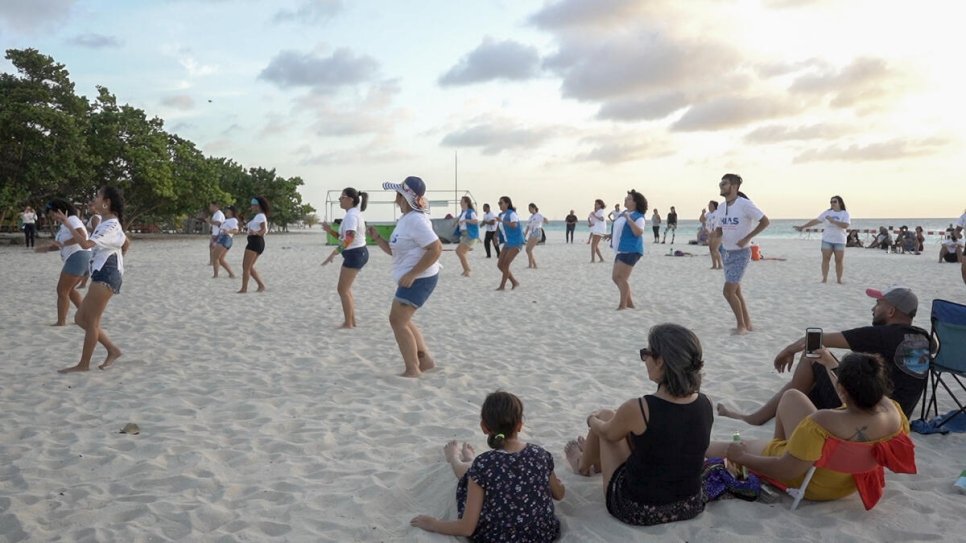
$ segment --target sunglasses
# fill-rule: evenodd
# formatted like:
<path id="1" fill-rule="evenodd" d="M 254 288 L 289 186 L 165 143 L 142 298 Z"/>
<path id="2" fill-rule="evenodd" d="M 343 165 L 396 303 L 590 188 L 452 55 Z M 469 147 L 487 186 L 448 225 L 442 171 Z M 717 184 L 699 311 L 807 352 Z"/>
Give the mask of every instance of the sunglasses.
<path id="1" fill-rule="evenodd" d="M 642 362 L 648 357 L 655 358 L 659 355 L 647 347 L 640 349 L 640 355 Z"/>

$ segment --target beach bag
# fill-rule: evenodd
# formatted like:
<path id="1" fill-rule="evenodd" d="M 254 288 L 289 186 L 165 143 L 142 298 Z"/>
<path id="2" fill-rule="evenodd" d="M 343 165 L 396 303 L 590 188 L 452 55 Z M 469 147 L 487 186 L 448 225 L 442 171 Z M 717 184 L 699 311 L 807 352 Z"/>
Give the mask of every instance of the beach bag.
<path id="1" fill-rule="evenodd" d="M 746 479 L 737 479 L 728 469 L 723 458 L 713 457 L 706 459 L 702 474 L 702 483 L 707 501 L 714 501 L 718 499 L 734 497 L 747 501 L 756 501 L 761 493 L 762 482 L 755 474 L 749 473 Z"/>

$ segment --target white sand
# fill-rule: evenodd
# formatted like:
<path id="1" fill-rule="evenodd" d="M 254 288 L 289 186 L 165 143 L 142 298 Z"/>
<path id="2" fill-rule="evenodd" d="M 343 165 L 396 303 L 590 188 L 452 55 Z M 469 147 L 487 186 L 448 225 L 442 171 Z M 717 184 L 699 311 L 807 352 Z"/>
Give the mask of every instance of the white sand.
<path id="1" fill-rule="evenodd" d="M 966 435 L 915 435 L 919 475 L 887 475 L 886 496 L 872 512 L 865 512 L 857 495 L 832 503 L 809 503 L 790 513 L 787 500 L 771 505 L 733 500 L 713 503 L 696 520 L 648 528 L 628 527 L 606 515 L 599 478 L 581 478 L 568 471 L 562 452 L 565 442 L 583 431 L 586 413 L 654 390 L 637 355 L 651 324 L 676 321 L 695 330 L 706 353 L 705 393 L 746 410 L 764 401 L 787 380 L 772 369 L 773 355 L 810 325 L 835 331 L 869 324 L 873 302 L 863 290 L 901 282 L 917 291 L 921 302 L 917 324 L 927 328 L 932 298 L 966 299 L 958 266 L 935 263 L 936 245 L 917 258 L 851 248 L 846 255 L 846 286 L 819 284 L 818 240 L 764 241 L 764 254 L 789 260 L 752 263 L 743 285 L 757 331 L 742 339 L 728 334 L 734 320 L 720 293 L 723 275 L 710 271 L 705 248 L 690 247 L 702 258 L 666 258 L 667 246 L 653 246 L 631 276 L 638 310 L 619 312 L 609 263 L 590 265 L 586 244 L 564 245 L 557 240 L 537 249 L 540 270 L 527 270 L 525 254 L 514 263 L 522 288 L 497 294 L 495 260 L 484 260 L 482 246 L 471 254 L 474 277 L 462 279 L 455 253 L 446 251 L 440 287 L 417 316 L 441 369 L 416 381 L 394 377 L 404 369 L 386 318 L 392 293 L 388 256 L 377 250 L 355 284 L 360 329 L 340 332 L 341 312 L 335 286 L 339 266 L 318 267 L 327 252 L 317 233 L 270 236 L 259 266 L 270 292 L 236 296 L 239 280 L 210 280 L 205 239 L 135 242 L 129 254 L 122 294 L 111 301 L 102 324 L 125 354 L 112 370 L 64 376 L 54 370 L 77 363 L 83 335 L 79 327 L 53 328 L 58 256 L 33 254 L 20 247 L 0 247 L 0 270 L 4 279 L 0 323 L 0 540 L 131 541 L 453 541 L 409 527 L 409 518 L 421 513 L 453 517 L 455 481 L 440 448 L 449 439 L 468 440 L 481 452 L 487 447 L 479 428 L 479 408 L 485 394 L 501 387 L 522 397 L 526 410 L 525 437 L 552 451 L 568 495 L 557 507 L 566 541 L 690 540 L 695 541 L 802 540 L 899 541 L 959 539 L 966 496 L 956 494 L 951 484 L 965 464 Z M 771 437 L 772 425 L 756 428 L 718 417 L 712 437 L 726 440 L 736 429 L 749 438 Z M 240 275 L 243 239 L 228 257 Z M 117 433 L 128 421 L 140 424 L 140 436 Z"/>

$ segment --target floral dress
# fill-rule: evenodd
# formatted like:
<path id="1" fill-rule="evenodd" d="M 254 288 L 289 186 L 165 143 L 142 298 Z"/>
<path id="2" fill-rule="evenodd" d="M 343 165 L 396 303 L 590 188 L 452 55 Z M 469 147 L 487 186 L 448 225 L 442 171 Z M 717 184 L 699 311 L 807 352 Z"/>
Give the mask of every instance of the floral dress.
<path id="1" fill-rule="evenodd" d="M 458 483 L 457 494 L 457 507 L 461 519 L 464 511 L 468 492 L 468 478 L 482 487 L 485 493 L 479 520 L 471 539 L 476 543 L 503 542 L 548 542 L 556 539 L 560 532 L 560 523 L 554 514 L 554 507 L 550 489 L 549 478 L 554 469 L 552 454 L 538 446 L 528 443 L 524 449 L 516 453 L 494 450 L 484 452 L 475 458 L 471 467 Z"/>

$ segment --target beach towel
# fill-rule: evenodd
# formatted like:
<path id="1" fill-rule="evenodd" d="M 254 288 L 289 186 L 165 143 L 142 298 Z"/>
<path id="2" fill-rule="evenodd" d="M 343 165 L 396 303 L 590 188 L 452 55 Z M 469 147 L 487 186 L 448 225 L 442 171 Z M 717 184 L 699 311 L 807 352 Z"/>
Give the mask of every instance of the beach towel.
<path id="1" fill-rule="evenodd" d="M 961 433 L 966 432 L 966 414 L 960 414 L 953 416 L 958 410 L 953 410 L 948 413 L 941 415 L 929 420 L 915 420 L 910 423 L 910 428 L 914 431 L 921 434 L 931 434 L 935 433 L 946 434 L 951 432 L 956 433 Z M 943 424 L 939 424 L 943 419 L 949 417 Z"/>

